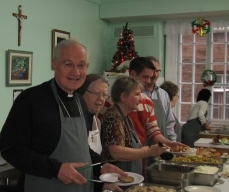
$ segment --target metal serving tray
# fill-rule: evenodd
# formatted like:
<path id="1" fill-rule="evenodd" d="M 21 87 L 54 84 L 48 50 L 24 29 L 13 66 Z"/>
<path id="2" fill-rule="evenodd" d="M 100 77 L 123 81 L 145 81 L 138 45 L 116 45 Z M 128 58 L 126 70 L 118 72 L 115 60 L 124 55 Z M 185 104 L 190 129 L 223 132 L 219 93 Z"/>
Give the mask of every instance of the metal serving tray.
<path id="1" fill-rule="evenodd" d="M 198 162 L 176 162 L 172 160 L 168 161 L 165 161 L 169 164 L 172 164 L 170 163 L 175 164 L 190 165 L 198 166 L 199 165 L 211 165 L 219 167 L 219 168 L 223 166 L 223 164 L 227 163 L 228 159 L 229 158 L 221 157 L 211 157 L 211 158 L 219 161 L 220 163 L 218 164 L 214 163 L 210 163 L 202 162 L 204 163 Z M 191 157 L 193 157 L 192 155 Z"/>
<path id="2" fill-rule="evenodd" d="M 213 174 L 198 173 L 194 172 L 193 183 L 194 185 L 198 185 L 213 186 L 218 180 L 218 173 L 222 171 L 222 167 L 220 168 L 219 168 L 217 172 Z M 217 166 L 213 166 L 211 167 L 215 167 Z"/>
<path id="3" fill-rule="evenodd" d="M 190 165 L 170 164 L 165 163 L 167 162 L 163 162 L 159 161 L 161 162 L 156 162 L 146 168 L 146 182 L 149 183 L 161 184 L 180 187 L 184 188 L 184 187 L 189 185 L 192 184 L 193 180 L 194 170 L 194 166 Z"/>
<path id="4" fill-rule="evenodd" d="M 172 189 L 176 191 L 177 192 L 180 190 L 176 187 L 174 186 L 165 185 L 161 185 L 149 183 L 139 183 L 141 184 L 134 185 L 127 189 L 125 192 L 129 192 L 131 190 L 136 186 L 153 186 L 164 187 L 166 189 Z"/>

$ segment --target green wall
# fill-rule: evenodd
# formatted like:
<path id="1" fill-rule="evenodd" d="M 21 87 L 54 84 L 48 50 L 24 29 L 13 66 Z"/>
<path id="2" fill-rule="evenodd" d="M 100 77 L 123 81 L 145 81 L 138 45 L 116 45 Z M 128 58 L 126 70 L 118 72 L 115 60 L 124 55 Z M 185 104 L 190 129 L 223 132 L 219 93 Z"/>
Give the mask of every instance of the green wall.
<path id="1" fill-rule="evenodd" d="M 222 16 L 228 14 L 229 0 L 101 0 L 100 13 L 100 18 L 102 19 L 115 20 L 119 20 L 125 18 L 133 19 L 137 20 L 149 18 L 173 18 L 178 16 L 182 14 L 183 16 L 179 18 L 190 17 L 196 15 L 196 17 L 208 14 L 210 16 L 216 16 L 214 15 Z M 215 12 L 219 11 L 223 14 L 218 14 Z"/>
<path id="2" fill-rule="evenodd" d="M 164 47 L 163 30 L 164 22 L 161 17 L 162 15 L 171 16 L 177 16 L 182 14 L 189 17 L 191 21 L 196 17 L 206 12 L 215 16 L 215 11 L 223 12 L 221 16 L 228 12 L 229 0 L 133 0 L 19 0 L 0 0 L 0 63 L 2 67 L 0 71 L 0 108 L 1 112 L 0 119 L 0 131 L 13 102 L 13 89 L 25 89 L 31 86 L 19 86 L 7 87 L 5 83 L 7 59 L 7 49 L 13 50 L 32 51 L 33 55 L 32 82 L 32 86 L 37 85 L 53 77 L 53 72 L 51 69 L 51 33 L 52 29 L 57 29 L 70 32 L 71 37 L 77 39 L 88 47 L 90 52 L 89 57 L 90 66 L 88 72 L 98 73 L 102 74 L 103 69 L 111 69 L 111 62 L 113 55 L 117 50 L 116 44 L 119 38 L 113 38 L 113 27 L 123 27 L 127 21 L 130 23 L 130 30 L 132 26 L 140 26 L 153 25 L 155 28 L 155 33 L 153 37 L 134 37 L 135 41 L 135 49 L 140 56 L 152 55 L 156 57 L 164 64 Z M 11 15 L 18 12 L 18 5 L 22 5 L 22 13 L 29 17 L 23 22 L 22 39 L 21 46 L 17 46 L 17 36 L 18 24 L 17 19 Z M 195 17 L 189 15 L 194 13 Z"/>
<path id="3" fill-rule="evenodd" d="M 162 21 L 158 21 L 147 20 L 143 21 L 130 21 L 129 24 L 129 28 L 134 27 L 154 26 L 154 35 L 152 36 L 144 36 L 140 37 L 135 35 L 134 30 L 133 32 L 135 51 L 137 51 L 139 56 L 154 56 L 159 59 L 162 64 L 164 61 L 163 52 L 164 48 L 163 39 L 163 26 L 164 22 Z M 114 28 L 122 27 L 126 25 L 126 22 L 110 22 L 109 25 L 109 37 L 107 41 L 107 46 L 105 58 L 106 60 L 106 69 L 111 69 L 111 61 L 114 54 L 117 50 L 117 43 L 120 37 L 114 37 L 113 30 L 114 32 Z M 120 35 L 122 31 L 121 29 L 120 33 Z M 163 67 L 162 65 L 162 69 L 163 71 Z"/>
<path id="4" fill-rule="evenodd" d="M 90 53 L 89 58 L 90 66 L 88 72 L 102 73 L 105 63 L 103 54 L 105 41 L 107 38 L 108 26 L 107 22 L 99 19 L 99 5 L 83 0 L 4 0 L 0 0 L 0 62 L 1 66 L 0 75 L 0 131 L 13 102 L 13 89 L 25 89 L 31 86 L 19 86 L 7 87 L 5 83 L 7 59 L 7 49 L 16 50 L 29 51 L 33 52 L 32 77 L 32 86 L 37 85 L 53 77 L 53 72 L 51 69 L 51 33 L 52 29 L 57 29 L 70 32 L 73 38 L 77 39 L 88 47 Z M 18 46 L 18 22 L 16 18 L 12 16 L 12 13 L 18 13 L 18 6 L 22 4 L 22 14 L 29 16 L 23 23 L 21 46 Z"/>
<path id="5" fill-rule="evenodd" d="M 100 17 L 101 19 L 109 21 L 109 36 L 107 46 L 106 58 L 107 64 L 106 69 L 110 69 L 110 62 L 113 55 L 117 49 L 116 44 L 119 38 L 113 38 L 112 33 L 113 28 L 119 26 L 124 26 L 126 22 L 130 22 L 130 30 L 131 26 L 152 25 L 155 27 L 155 37 L 142 37 L 140 38 L 133 35 L 135 39 L 135 48 L 140 56 L 152 55 L 159 59 L 162 64 L 164 63 L 164 39 L 163 30 L 164 24 L 166 20 L 180 20 L 187 19 L 190 23 L 198 17 L 204 16 L 204 18 L 209 18 L 229 16 L 229 9 L 228 11 L 229 4 L 229 0 L 143 0 L 101 0 L 100 11 Z M 164 66 L 162 65 L 162 76 L 164 73 Z"/>

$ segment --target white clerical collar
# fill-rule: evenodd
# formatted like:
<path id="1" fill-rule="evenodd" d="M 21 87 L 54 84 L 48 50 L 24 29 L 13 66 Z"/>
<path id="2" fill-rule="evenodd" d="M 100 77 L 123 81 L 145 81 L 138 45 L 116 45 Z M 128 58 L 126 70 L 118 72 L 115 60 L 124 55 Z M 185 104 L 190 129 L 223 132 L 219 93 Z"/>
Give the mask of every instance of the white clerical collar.
<path id="1" fill-rule="evenodd" d="M 73 94 L 68 94 L 67 98 L 68 97 L 73 97 Z"/>

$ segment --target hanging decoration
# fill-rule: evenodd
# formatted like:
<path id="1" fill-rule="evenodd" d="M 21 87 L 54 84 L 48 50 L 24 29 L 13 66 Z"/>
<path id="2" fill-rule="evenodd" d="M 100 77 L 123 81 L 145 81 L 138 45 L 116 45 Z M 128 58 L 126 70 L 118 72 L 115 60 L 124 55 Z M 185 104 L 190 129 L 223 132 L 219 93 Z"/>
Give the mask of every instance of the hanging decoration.
<path id="1" fill-rule="evenodd" d="M 202 73 L 201 78 L 202 83 L 203 81 L 203 86 L 205 87 L 209 86 L 213 86 L 216 81 L 217 81 L 217 77 L 216 73 L 212 70 L 206 70 Z"/>
<path id="2" fill-rule="evenodd" d="M 193 34 L 196 34 L 202 37 L 204 36 L 204 35 L 209 33 L 211 29 L 210 26 L 210 21 L 200 18 L 197 19 L 193 21 L 192 20 L 191 26 L 192 24 L 192 30 Z"/>

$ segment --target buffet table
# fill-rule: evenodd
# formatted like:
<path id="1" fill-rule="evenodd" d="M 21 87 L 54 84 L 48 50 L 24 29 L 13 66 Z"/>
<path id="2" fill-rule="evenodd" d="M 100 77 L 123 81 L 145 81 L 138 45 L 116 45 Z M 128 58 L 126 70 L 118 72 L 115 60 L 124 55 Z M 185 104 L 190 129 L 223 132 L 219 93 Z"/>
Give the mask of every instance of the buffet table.
<path id="1" fill-rule="evenodd" d="M 217 184 L 217 183 L 213 186 L 216 188 L 222 191 L 223 192 L 228 192 L 229 180 L 229 179 L 224 178 L 220 177 L 222 178 L 219 178 L 225 182 L 222 184 Z M 0 167 L 0 174 L 4 172 L 5 173 L 10 170 L 14 169 L 14 167 L 7 163 L 8 164 L 2 165 Z"/>
<path id="2" fill-rule="evenodd" d="M 220 145 L 212 144 L 211 141 L 212 143 L 212 138 L 201 138 L 197 140 L 194 144 L 195 147 L 209 147 L 214 148 L 222 152 L 229 152 L 229 145 L 222 144 Z M 218 189 L 219 189 L 223 192 L 227 192 L 228 190 L 229 183 L 229 179 L 224 178 L 220 177 L 222 178 L 219 178 L 225 182 L 222 184 L 217 184 L 217 183 L 213 186 Z M 229 166 L 228 163 L 227 165 L 223 165 L 225 166 Z"/>
<path id="3" fill-rule="evenodd" d="M 210 138 L 201 138 L 197 140 L 194 144 L 195 147 L 209 147 L 214 148 L 222 152 L 229 152 L 229 145 L 221 144 L 218 145 L 210 143 L 212 142 L 212 139 Z"/>
<path id="4" fill-rule="evenodd" d="M 202 138 L 213 138 L 217 136 L 218 134 L 209 133 L 209 131 L 204 131 L 206 132 L 200 132 L 199 137 Z M 220 134 L 220 136 L 225 138 L 229 138 L 229 135 L 224 134 Z"/>

